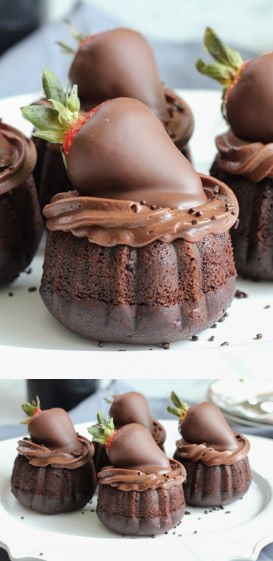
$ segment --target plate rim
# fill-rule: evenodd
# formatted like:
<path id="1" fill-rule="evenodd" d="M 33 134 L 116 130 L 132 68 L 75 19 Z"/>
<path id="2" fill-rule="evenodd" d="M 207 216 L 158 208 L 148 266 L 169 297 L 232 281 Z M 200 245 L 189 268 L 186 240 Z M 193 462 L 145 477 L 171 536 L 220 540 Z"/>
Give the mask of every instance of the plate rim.
<path id="1" fill-rule="evenodd" d="M 253 471 L 268 482 L 271 492 L 270 502 L 254 518 L 238 526 L 227 528 L 217 532 L 217 540 L 213 540 L 214 544 L 213 556 L 211 553 L 211 541 L 209 537 L 210 533 L 199 534 L 197 538 L 193 536 L 186 536 L 179 543 L 179 552 L 184 554 L 189 561 L 233 561 L 241 556 L 242 558 L 255 561 L 263 547 L 273 542 L 272 516 L 273 512 L 273 473 L 269 471 L 268 463 L 258 461 L 255 469 L 255 459 L 257 450 L 261 450 L 265 445 L 273 448 L 273 441 L 269 438 L 251 435 L 247 435 L 250 441 L 252 452 L 251 462 Z M 26 556 L 36 561 L 42 557 L 36 551 L 43 551 L 43 558 L 49 561 L 57 561 L 60 552 L 64 545 L 64 534 L 53 533 L 48 531 L 34 529 L 29 526 L 25 527 L 25 531 L 19 535 L 25 537 L 21 549 L 22 553 L 18 555 L 18 544 L 14 545 L 14 531 L 19 527 L 19 523 L 4 509 L 2 502 L 2 495 L 5 482 L 1 480 L 0 512 L 6 516 L 1 516 L 2 520 L 0 532 L 0 546 L 7 551 L 13 561 L 24 561 Z M 170 554 L 171 550 L 177 547 L 177 540 L 142 540 L 134 539 L 134 554 L 141 554 L 145 542 L 145 553 L 149 551 L 153 554 L 165 550 Z M 93 545 L 98 543 L 98 538 L 90 537 L 65 535 L 65 541 L 72 555 L 83 545 Z M 111 546 L 111 558 L 117 560 L 121 558 L 122 551 L 127 551 L 127 545 L 120 547 L 121 543 L 128 545 L 129 541 L 125 541 L 115 538 L 108 538 L 106 552 Z M 167 433 L 172 429 L 171 433 L 173 437 L 176 426 L 178 432 L 177 420 L 164 419 L 159 422 L 164 423 Z M 0 441 L 0 450 L 5 447 L 10 448 L 14 447 L 14 458 L 16 451 L 16 444 L 18 437 Z M 74 425 L 76 429 L 79 432 L 85 431 L 92 421 Z M 252 538 L 253 543 L 249 544 L 249 534 Z M 69 556 L 65 560 L 72 561 L 73 557 Z M 1 466 L 0 471 L 6 470 Z M 6 520 L 6 528 L 3 527 Z"/>

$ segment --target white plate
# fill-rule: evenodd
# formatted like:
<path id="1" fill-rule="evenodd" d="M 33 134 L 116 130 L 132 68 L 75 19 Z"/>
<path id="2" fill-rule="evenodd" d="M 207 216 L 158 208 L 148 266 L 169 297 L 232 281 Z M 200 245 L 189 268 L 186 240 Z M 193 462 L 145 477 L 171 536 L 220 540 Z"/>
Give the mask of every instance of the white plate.
<path id="1" fill-rule="evenodd" d="M 15 376 L 36 377 L 38 370 L 40 376 L 47 376 L 50 369 L 66 363 L 65 377 L 74 376 L 80 359 L 83 372 L 82 377 L 90 376 L 90 359 L 96 362 L 92 376 L 109 378 L 108 367 L 113 377 L 148 377 L 166 376 L 166 371 L 172 370 L 172 377 L 191 376 L 202 378 L 227 377 L 237 378 L 255 376 L 263 357 L 263 363 L 269 365 L 273 355 L 273 296 L 272 283 L 237 280 L 238 288 L 249 294 L 247 299 L 234 299 L 224 323 L 217 323 L 217 329 L 207 329 L 200 334 L 198 341 L 184 341 L 171 344 L 169 351 L 155 346 L 106 345 L 101 347 L 70 332 L 55 320 L 44 307 L 38 292 L 28 292 L 29 287 L 39 288 L 42 269 L 44 240 L 31 266 L 31 274 L 21 274 L 19 278 L 9 286 L 0 289 L 0 347 L 2 356 L 6 358 L 5 376 Z M 195 116 L 196 126 L 191 145 L 194 162 L 197 170 L 207 172 L 215 154 L 214 139 L 215 135 L 226 128 L 220 114 L 220 93 L 216 91 L 196 90 L 187 90 L 179 92 L 192 107 Z M 30 135 L 31 126 L 22 118 L 19 107 L 40 97 L 38 93 L 0 100 L 0 117 Z M 182 351 L 184 369 L 175 367 Z M 255 337 L 260 332 L 263 338 L 257 341 Z M 229 346 L 220 346 L 224 342 L 229 342 Z M 213 341 L 209 340 L 211 336 L 215 337 Z M 155 352 L 149 353 L 149 348 Z M 12 292 L 13 296 L 7 296 Z"/>
<path id="2" fill-rule="evenodd" d="M 124 559 L 129 555 L 131 560 L 152 554 L 154 559 L 166 552 L 179 554 L 179 559 L 190 561 L 230 561 L 235 559 L 256 560 L 262 547 L 273 541 L 272 519 L 273 515 L 273 473 L 269 462 L 264 461 L 265 456 L 270 457 L 273 452 L 273 442 L 267 438 L 250 437 L 251 447 L 249 457 L 253 473 L 253 481 L 249 490 L 243 499 L 227 505 L 221 510 L 187 507 L 186 511 L 192 513 L 183 517 L 181 524 L 166 535 L 161 535 L 154 538 L 141 538 L 123 537 L 108 530 L 100 523 L 95 513 L 96 498 L 81 511 L 51 516 L 41 515 L 29 511 L 21 506 L 10 492 L 10 476 L 16 452 L 16 439 L 0 442 L 0 452 L 2 460 L 0 466 L 0 543 L 9 553 L 12 559 L 19 561 L 26 558 L 36 560 L 43 558 L 49 561 L 56 561 L 62 559 L 73 561 L 78 558 L 82 561 L 92 558 L 92 552 L 96 551 L 101 558 Z M 168 455 L 172 457 L 175 447 L 175 442 L 178 437 L 178 422 L 163 420 L 167 433 L 166 450 Z M 88 437 L 86 428 L 90 423 L 77 426 L 77 431 Z"/>

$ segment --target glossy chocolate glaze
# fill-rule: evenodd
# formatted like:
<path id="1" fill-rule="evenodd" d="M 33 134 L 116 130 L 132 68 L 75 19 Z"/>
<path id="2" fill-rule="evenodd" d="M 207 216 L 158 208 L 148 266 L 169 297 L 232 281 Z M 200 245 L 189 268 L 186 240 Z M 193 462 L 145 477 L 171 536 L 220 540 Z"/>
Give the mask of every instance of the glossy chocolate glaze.
<path id="1" fill-rule="evenodd" d="M 253 59 L 248 62 L 244 68 L 236 84 L 228 92 L 225 106 L 227 120 L 236 136 L 243 139 L 253 142 L 269 143 L 273 141 L 273 122 L 271 116 L 273 112 L 273 100 L 272 96 L 273 86 L 273 53 L 269 52 Z"/>
<path id="2" fill-rule="evenodd" d="M 76 54 L 69 71 L 69 77 L 71 82 L 78 85 L 78 91 L 81 101 L 90 108 L 108 99 L 119 97 L 130 97 L 141 101 L 151 108 L 162 121 L 168 120 L 163 87 L 160 80 L 153 52 L 149 44 L 141 34 L 131 29 L 119 28 L 92 35 L 86 40 L 82 42 Z"/>
<path id="3" fill-rule="evenodd" d="M 208 444 L 196 443 L 197 444 L 190 443 L 183 438 L 176 442 L 176 447 L 175 457 L 182 461 L 186 459 L 195 462 L 201 461 L 204 464 L 208 466 L 229 465 L 233 465 L 247 456 L 250 446 L 249 442 L 245 436 L 234 433 L 234 439 L 236 443 L 236 448 L 233 448 L 224 450 L 220 450 Z"/>
<path id="4" fill-rule="evenodd" d="M 6 124 L 0 122 L 0 196 L 8 192 L 14 188 L 20 186 L 28 179 L 32 172 L 36 163 L 36 150 L 32 141 L 26 137 L 18 130 Z"/>
<path id="5" fill-rule="evenodd" d="M 216 137 L 216 144 L 218 151 L 216 162 L 217 167 L 222 171 L 234 175 L 240 175 L 248 178 L 255 182 L 259 182 L 266 178 L 273 178 L 273 138 L 271 143 L 253 142 L 249 142 L 238 137 L 230 130 L 229 131 Z"/>
<path id="6" fill-rule="evenodd" d="M 121 468 L 152 472 L 153 473 L 166 473 L 171 470 L 169 461 L 165 454 L 158 446 L 155 442 L 152 435 L 144 426 L 137 423 L 131 423 L 118 430 L 107 450 L 110 463 L 116 468 Z"/>
<path id="7" fill-rule="evenodd" d="M 221 411 L 217 406 L 209 402 L 203 402 L 190 406 L 185 415 L 180 422 L 180 430 L 183 439 L 189 443 L 196 445 L 200 444 L 218 451 L 233 451 L 238 449 L 238 444 L 236 438 Z"/>
<path id="8" fill-rule="evenodd" d="M 49 448 L 55 448 L 65 450 L 65 451 L 76 450 L 81 447 L 78 437 L 71 419 L 67 412 L 61 408 L 51 408 L 33 416 L 28 423 L 28 431 L 32 441 L 36 444 L 44 445 Z"/>
<path id="9" fill-rule="evenodd" d="M 153 424 L 148 403 L 144 396 L 139 392 L 135 392 L 128 392 L 114 396 L 113 401 L 109 410 L 109 416 L 112 417 L 115 427 L 120 427 L 127 424 L 134 423 L 138 423 L 144 426 L 152 433 L 153 429 Z"/>
<path id="10" fill-rule="evenodd" d="M 140 101 L 124 97 L 112 99 L 100 105 L 87 121 L 74 136 L 67 158 L 67 169 L 70 180 L 81 195 L 99 197 L 131 200 L 132 196 L 138 201 L 144 200 L 149 204 L 174 208 L 189 208 L 206 202 L 206 197 L 200 179 L 189 162 L 179 151 L 171 140 L 163 125 L 150 109 Z"/>
<path id="11" fill-rule="evenodd" d="M 168 459 L 169 465 L 168 471 L 152 472 L 152 465 L 148 470 L 145 466 L 145 470 L 139 469 L 131 469 L 115 468 L 111 466 L 104 467 L 98 474 L 98 482 L 102 485 L 109 485 L 123 491 L 144 491 L 148 489 L 157 489 L 159 488 L 168 489 L 173 486 L 181 486 L 186 478 L 186 471 L 181 463 L 172 459 Z"/>
<path id="12" fill-rule="evenodd" d="M 41 444 L 37 444 L 28 438 L 18 441 L 18 445 L 17 450 L 19 455 L 25 457 L 32 466 L 41 467 L 49 466 L 59 468 L 76 469 L 90 462 L 94 455 L 94 444 L 80 435 L 77 435 L 77 444 L 73 449 L 71 446 L 60 448 L 45 446 Z"/>
<path id="13" fill-rule="evenodd" d="M 70 232 L 77 237 L 86 237 L 90 242 L 107 247 L 123 244 L 133 247 L 143 247 L 156 240 L 169 243 L 176 239 L 181 238 L 189 242 L 195 242 L 199 241 L 209 234 L 220 234 L 228 231 L 236 221 L 238 214 L 238 205 L 235 195 L 225 184 L 209 176 L 201 176 L 202 184 L 207 195 L 206 202 L 189 209 L 172 209 L 168 206 L 157 208 L 139 202 L 135 199 L 129 200 L 123 200 L 92 197 L 80 197 L 77 192 L 73 191 L 62 193 L 53 197 L 52 202 L 44 207 L 44 214 L 47 219 L 46 225 L 48 230 Z"/>

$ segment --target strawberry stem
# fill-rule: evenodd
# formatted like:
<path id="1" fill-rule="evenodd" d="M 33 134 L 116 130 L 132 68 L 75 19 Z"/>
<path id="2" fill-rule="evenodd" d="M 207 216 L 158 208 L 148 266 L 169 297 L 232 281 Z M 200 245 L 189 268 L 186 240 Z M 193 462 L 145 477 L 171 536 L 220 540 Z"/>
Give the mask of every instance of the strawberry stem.
<path id="1" fill-rule="evenodd" d="M 97 412 L 97 418 L 98 424 L 94 426 L 88 427 L 88 431 L 93 437 L 94 442 L 97 442 L 106 446 L 109 444 L 115 435 L 116 432 L 113 421 L 113 418 L 108 418 L 101 412 Z"/>
<path id="2" fill-rule="evenodd" d="M 26 401 L 26 402 L 23 403 L 21 407 L 23 411 L 27 414 L 28 418 L 26 420 L 22 421 L 22 424 L 28 424 L 28 423 L 33 416 L 41 411 L 40 400 L 38 396 L 36 396 L 36 400 L 34 400 L 30 403 Z"/>
<path id="3" fill-rule="evenodd" d="M 230 48 L 223 42 L 220 39 L 212 29 L 208 27 L 205 31 L 204 38 L 204 44 L 209 53 L 216 62 L 212 64 L 206 64 L 202 59 L 198 59 L 196 63 L 196 67 L 199 72 L 217 81 L 223 85 L 223 97 L 229 88 L 233 83 L 237 76 L 243 63 L 243 60 L 238 52 Z"/>
<path id="4" fill-rule="evenodd" d="M 188 407 L 187 403 L 183 401 L 178 397 L 176 393 L 172 391 L 170 397 L 171 401 L 174 406 L 175 407 L 169 406 L 167 406 L 167 410 L 172 414 L 176 415 L 179 419 L 182 419 L 185 415 L 187 413 Z"/>
<path id="5" fill-rule="evenodd" d="M 109 396 L 108 398 L 106 397 L 103 398 L 105 402 L 110 403 L 108 404 L 112 404 L 117 394 L 115 394 L 111 392 L 109 392 Z"/>
<path id="6" fill-rule="evenodd" d="M 33 135 L 52 143 L 62 144 L 66 136 L 73 127 L 74 123 L 81 121 L 83 117 L 80 113 L 80 103 L 77 91 L 77 85 L 71 86 L 69 83 L 65 92 L 57 76 L 49 70 L 44 70 L 42 77 L 42 82 L 45 95 L 47 99 L 50 103 L 50 107 L 39 105 L 30 105 L 21 108 L 23 116 L 34 125 L 35 129 Z"/>

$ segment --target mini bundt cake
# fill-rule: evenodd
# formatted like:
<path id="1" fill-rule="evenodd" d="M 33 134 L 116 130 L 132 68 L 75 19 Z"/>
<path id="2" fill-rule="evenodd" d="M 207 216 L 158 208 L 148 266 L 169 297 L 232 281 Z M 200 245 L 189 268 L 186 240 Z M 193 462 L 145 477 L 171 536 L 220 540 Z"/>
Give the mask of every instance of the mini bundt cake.
<path id="1" fill-rule="evenodd" d="M 127 424 L 134 423 L 138 423 L 142 425 L 151 433 L 156 444 L 164 451 L 164 445 L 166 438 L 166 431 L 162 423 L 152 417 L 150 412 L 149 405 L 143 394 L 133 391 L 122 394 L 112 395 L 112 399 L 106 399 L 107 402 L 111 404 L 109 411 L 109 415 L 113 420 L 114 425 L 117 429 Z M 105 466 L 109 465 L 109 460 L 105 446 L 101 444 L 94 442 L 95 450 L 94 460 L 96 471 L 100 471 Z M 101 419 L 98 417 L 98 423 L 101 424 Z"/>
<path id="2" fill-rule="evenodd" d="M 88 429 L 96 441 L 105 444 L 111 465 L 103 468 L 98 474 L 98 499 L 96 512 L 102 523 L 112 531 L 123 534 L 148 536 L 166 532 L 178 524 L 182 519 L 185 509 L 183 485 L 186 475 L 183 465 L 179 462 L 168 458 L 165 454 L 156 444 L 150 432 L 142 425 L 136 423 L 128 424 L 115 431 L 111 418 L 107 424 L 103 424 L 98 427 L 92 427 Z"/>
<path id="3" fill-rule="evenodd" d="M 211 403 L 204 402 L 189 407 L 172 392 L 171 397 L 173 406 L 168 407 L 168 411 L 179 417 L 179 430 L 182 438 L 176 442 L 176 450 L 173 458 L 183 463 L 188 474 L 184 485 L 186 504 L 200 507 L 224 505 L 242 497 L 247 491 L 251 483 L 252 477 L 248 456 L 250 445 L 248 440 L 244 435 L 232 432 L 222 413 L 218 407 Z"/>
<path id="4" fill-rule="evenodd" d="M 226 49 L 227 57 L 221 63 L 228 77 L 224 83 L 219 75 L 210 71 L 218 65 L 206 65 L 200 60 L 197 66 L 201 72 L 210 75 L 224 84 L 223 101 L 224 115 L 230 128 L 228 131 L 216 137 L 217 154 L 211 169 L 212 174 L 231 188 L 238 199 L 240 212 L 238 228 L 231 231 L 236 268 L 239 274 L 256 279 L 273 280 L 273 127 L 271 119 L 273 108 L 272 94 L 273 88 L 273 51 L 244 62 L 239 55 L 221 43 L 210 28 L 205 35 L 205 43 L 210 53 L 215 57 L 215 43 L 222 45 L 221 53 Z"/>
<path id="5" fill-rule="evenodd" d="M 139 33 L 131 29 L 119 28 L 84 37 L 77 35 L 79 43 L 69 70 L 69 79 L 73 84 L 77 84 L 82 111 L 88 111 L 106 100 L 118 97 L 131 97 L 139 100 L 146 104 L 158 117 L 164 125 L 171 139 L 182 153 L 190 160 L 190 150 L 188 144 L 193 132 L 194 126 L 193 114 L 188 104 L 172 90 L 166 87 L 161 83 L 153 51 L 144 37 Z M 70 182 L 63 165 L 59 150 L 49 141 L 42 151 L 38 150 L 37 175 L 36 179 L 41 205 L 48 203 L 53 195 L 73 188 Z M 68 47 L 69 54 L 74 50 Z"/>
<path id="6" fill-rule="evenodd" d="M 53 315 L 63 324 L 84 337 L 101 341 L 143 343 L 163 343 L 184 339 L 208 327 L 223 315 L 234 296 L 236 275 L 229 232 L 237 217 L 238 211 L 237 201 L 231 190 L 222 183 L 210 177 L 197 175 L 190 163 L 174 146 L 160 121 L 146 105 L 130 98 L 116 98 L 102 104 L 84 116 L 58 103 L 59 112 L 52 107 L 52 118 L 57 141 L 64 137 L 63 147 L 69 178 L 78 191 L 57 194 L 44 209 L 49 234 L 45 254 L 44 268 L 40 293 L 45 304 Z M 22 108 L 24 115 L 31 120 L 33 107 Z M 75 97 L 74 87 L 67 98 L 70 106 Z M 46 72 L 46 80 L 57 80 L 51 73 Z M 46 138 L 48 133 L 43 129 L 36 135 Z M 61 130 L 56 132 L 56 121 L 59 117 Z M 65 114 L 72 114 L 65 122 Z"/>
<path id="7" fill-rule="evenodd" d="M 41 411 L 38 398 L 36 402 L 22 404 L 23 409 L 30 417 L 27 421 L 30 438 L 26 437 L 18 442 L 18 455 L 15 460 L 11 478 L 11 490 L 13 494 L 22 505 L 31 510 L 45 514 L 54 514 L 82 508 L 94 495 L 97 483 L 93 459 L 94 451 L 94 446 L 88 439 L 76 433 L 71 420 L 66 411 L 60 408 L 54 408 Z"/>
<path id="8" fill-rule="evenodd" d="M 33 142 L 18 130 L 1 121 L 0 126 L 0 284 L 13 280 L 29 265 L 38 247 L 42 232 L 42 218 L 32 173 L 36 162 L 36 151 Z"/>

